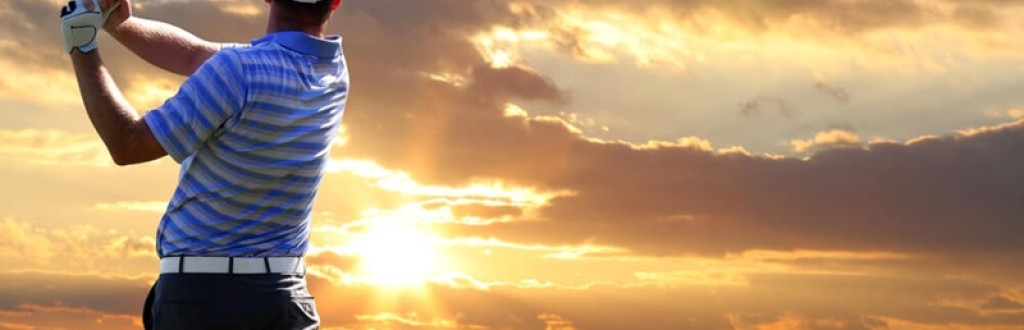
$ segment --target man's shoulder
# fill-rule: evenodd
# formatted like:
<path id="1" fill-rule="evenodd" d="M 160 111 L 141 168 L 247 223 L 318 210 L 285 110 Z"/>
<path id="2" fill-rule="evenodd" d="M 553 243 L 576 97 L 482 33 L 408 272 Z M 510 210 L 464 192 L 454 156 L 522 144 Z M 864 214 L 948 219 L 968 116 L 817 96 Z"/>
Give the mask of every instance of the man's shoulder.
<path id="1" fill-rule="evenodd" d="M 256 58 L 267 56 L 275 50 L 275 45 L 271 43 L 254 43 L 250 44 L 242 43 L 226 43 L 221 45 L 220 50 L 214 54 L 215 56 L 219 54 L 233 61 L 244 63 Z"/>
<path id="2" fill-rule="evenodd" d="M 236 77 L 243 76 L 245 71 L 244 69 L 245 65 L 244 55 L 239 53 L 244 51 L 247 47 L 222 47 L 211 55 L 203 63 L 191 76 L 199 76 L 204 77 L 228 75 Z"/>
<path id="3" fill-rule="evenodd" d="M 224 43 L 220 45 L 219 50 L 213 54 L 209 60 L 221 62 L 221 64 L 238 65 L 245 64 L 249 58 L 258 57 L 262 50 L 263 46 L 258 44 L 236 43 Z"/>

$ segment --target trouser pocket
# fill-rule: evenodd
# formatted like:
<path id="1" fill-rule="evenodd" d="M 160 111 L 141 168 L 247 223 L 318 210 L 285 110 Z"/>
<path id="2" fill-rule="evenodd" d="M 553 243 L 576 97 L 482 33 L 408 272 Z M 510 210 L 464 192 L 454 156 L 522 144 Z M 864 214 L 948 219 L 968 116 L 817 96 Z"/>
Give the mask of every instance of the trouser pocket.
<path id="1" fill-rule="evenodd" d="M 293 298 L 288 307 L 288 315 L 281 329 L 304 330 L 311 330 L 318 329 L 320 324 L 320 318 L 317 312 L 315 301 L 311 296 L 307 298 Z"/>

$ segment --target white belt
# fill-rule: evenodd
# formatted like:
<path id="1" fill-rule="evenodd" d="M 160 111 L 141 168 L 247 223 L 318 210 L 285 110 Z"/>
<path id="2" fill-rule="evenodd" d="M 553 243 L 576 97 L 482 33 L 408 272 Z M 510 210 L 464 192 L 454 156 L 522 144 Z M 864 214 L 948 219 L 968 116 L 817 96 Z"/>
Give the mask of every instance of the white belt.
<path id="1" fill-rule="evenodd" d="M 161 259 L 160 274 L 182 274 L 186 273 L 205 274 L 266 274 L 305 275 L 305 267 L 301 257 L 205 257 L 187 256 L 185 257 L 165 257 Z"/>

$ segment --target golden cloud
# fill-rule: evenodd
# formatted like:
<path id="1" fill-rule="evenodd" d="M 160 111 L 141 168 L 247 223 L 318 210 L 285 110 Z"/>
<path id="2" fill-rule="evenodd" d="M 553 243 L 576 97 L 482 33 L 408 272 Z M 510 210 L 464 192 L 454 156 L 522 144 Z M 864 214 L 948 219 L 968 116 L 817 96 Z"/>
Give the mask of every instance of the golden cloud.
<path id="1" fill-rule="evenodd" d="M 545 322 L 545 330 L 577 330 L 572 321 L 565 318 L 559 315 L 553 314 L 545 313 L 537 316 L 537 318 Z"/>
<path id="2" fill-rule="evenodd" d="M 120 84 L 125 97 L 136 110 L 142 112 L 159 107 L 169 98 L 175 95 L 178 90 L 182 79 L 171 79 L 161 76 L 131 74 L 126 77 L 125 83 Z"/>
<path id="3" fill-rule="evenodd" d="M 124 201 L 113 203 L 101 203 L 96 205 L 95 208 L 105 211 L 131 211 L 152 212 L 163 213 L 167 208 L 167 202 L 159 201 L 138 202 Z"/>
<path id="4" fill-rule="evenodd" d="M 379 187 L 387 191 L 399 193 L 406 196 L 429 197 L 436 201 L 440 198 L 446 198 L 454 200 L 475 200 L 495 205 L 500 204 L 525 208 L 538 208 L 547 204 L 551 199 L 562 196 L 572 196 L 572 191 L 552 191 L 546 192 L 527 187 L 519 187 L 496 179 L 492 180 L 481 179 L 462 187 L 456 187 L 429 185 L 423 185 L 415 181 L 410 174 L 402 171 L 388 169 L 372 161 L 366 160 L 344 159 L 330 161 L 327 166 L 327 173 L 347 173 L 373 181 Z M 415 205 L 411 205 L 410 211 L 419 211 Z"/>
<path id="5" fill-rule="evenodd" d="M 113 165 L 105 147 L 97 136 L 88 134 L 76 134 L 55 130 L 21 129 L 16 131 L 6 130 L 0 130 L 0 156 L 34 165 L 59 166 L 75 166 L 104 167 Z"/>
<path id="6" fill-rule="evenodd" d="M 580 61 L 598 64 L 630 62 L 641 68 L 661 68 L 683 72 L 693 65 L 727 64 L 731 62 L 754 60 L 767 63 L 787 63 L 811 69 L 817 74 L 844 72 L 851 65 L 890 72 L 941 72 L 960 63 L 956 58 L 996 58 L 1007 55 L 1018 58 L 1024 55 L 1017 38 L 1024 31 L 1020 27 L 996 23 L 1008 21 L 1024 8 L 1017 6 L 1002 6 L 998 12 L 985 5 L 975 6 L 944 1 L 906 2 L 891 5 L 874 2 L 859 5 L 845 1 L 824 1 L 812 4 L 761 3 L 758 10 L 749 10 L 748 5 L 733 1 L 673 3 L 669 1 L 657 1 L 638 8 L 609 1 L 559 1 L 555 2 L 511 1 L 508 5 L 509 14 L 516 18 L 509 24 L 495 24 L 473 35 L 469 39 L 485 61 L 498 68 L 527 63 L 537 52 L 567 54 Z M 819 84 L 821 91 L 834 95 L 843 103 L 849 96 L 841 91 Z M 983 21 L 993 24 L 975 24 Z"/>
<path id="7" fill-rule="evenodd" d="M 959 138 L 976 136 L 976 135 L 996 132 L 1024 125 L 1024 119 L 1018 119 L 1013 122 L 996 124 L 996 125 L 972 128 L 961 130 L 957 132 Z M 922 137 L 911 141 L 919 141 L 923 139 L 933 138 L 935 137 Z M 1012 109 L 1010 113 L 1012 116 Z"/>
<path id="8" fill-rule="evenodd" d="M 793 140 L 789 143 L 795 153 L 804 153 L 815 149 L 822 148 L 853 147 L 858 147 L 862 144 L 860 138 L 857 134 L 844 130 L 831 130 L 817 133 L 813 139 L 803 140 Z"/>
<path id="9" fill-rule="evenodd" d="M 486 61 L 496 68 L 503 68 L 523 63 L 524 53 L 539 50 L 567 52 L 578 60 L 597 64 L 618 62 L 620 57 L 629 57 L 640 67 L 665 67 L 682 70 L 686 68 L 685 59 L 702 58 L 688 47 L 681 29 L 667 12 L 652 10 L 646 13 L 643 17 L 615 10 L 606 10 L 575 5 L 568 5 L 556 7 L 545 7 L 545 10 L 554 10 L 555 15 L 543 16 L 535 4 L 524 2 L 509 2 L 510 13 L 529 19 L 534 24 L 518 29 L 507 26 L 494 26 L 488 31 L 481 32 L 469 38 Z"/>
<path id="10" fill-rule="evenodd" d="M 150 273 L 144 268 L 157 260 L 153 249 L 155 242 L 151 236 L 141 236 L 130 233 L 122 233 L 116 230 L 103 230 L 90 225 L 76 225 L 54 228 L 41 228 L 28 222 L 7 218 L 0 223 L 0 264 L 12 270 L 39 269 L 47 269 L 53 271 L 66 271 L 87 269 L 91 272 L 103 269 L 114 274 L 123 274 Z"/>
<path id="11" fill-rule="evenodd" d="M 73 73 L 65 67 L 56 68 L 51 66 L 43 66 L 24 63 L 16 59 L 34 58 L 35 55 L 26 54 L 28 48 L 21 44 L 10 40 L 0 41 L 0 54 L 14 54 L 10 56 L 0 56 L 0 68 L 5 74 L 0 77 L 0 100 L 26 101 L 42 105 L 56 107 L 69 107 L 82 104 L 78 91 L 77 81 Z"/>
<path id="12" fill-rule="evenodd" d="M 427 319 L 415 313 L 410 313 L 402 315 L 394 313 L 376 313 L 378 314 L 359 315 L 355 315 L 356 320 L 363 322 L 373 327 L 380 326 L 387 328 L 414 327 L 420 327 L 434 329 L 455 329 L 460 328 L 459 322 L 452 319 L 437 317 Z"/>

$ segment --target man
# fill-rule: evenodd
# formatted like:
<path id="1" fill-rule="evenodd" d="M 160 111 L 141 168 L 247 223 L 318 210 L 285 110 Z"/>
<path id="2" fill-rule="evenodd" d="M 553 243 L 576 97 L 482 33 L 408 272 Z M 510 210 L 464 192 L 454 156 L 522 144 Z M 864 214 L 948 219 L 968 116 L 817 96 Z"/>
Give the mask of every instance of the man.
<path id="1" fill-rule="evenodd" d="M 341 0 L 264 0 L 270 6 L 265 36 L 247 45 L 221 45 L 202 40 L 174 26 L 132 16 L 130 0 L 74 0 L 61 10 L 62 29 L 88 116 L 118 166 L 141 163 L 168 155 L 181 164 L 179 183 L 157 230 L 157 252 L 161 259 L 160 277 L 152 289 L 143 313 L 147 329 L 317 329 L 320 321 L 307 288 L 302 260 L 310 236 L 311 206 L 347 101 L 348 73 L 339 36 L 325 37 L 324 29 Z M 142 117 L 125 100 L 101 60 L 96 41 L 97 30 L 103 29 L 131 51 L 162 69 L 189 76 L 175 96 Z"/>

